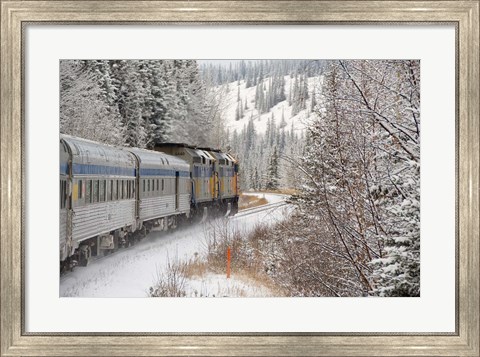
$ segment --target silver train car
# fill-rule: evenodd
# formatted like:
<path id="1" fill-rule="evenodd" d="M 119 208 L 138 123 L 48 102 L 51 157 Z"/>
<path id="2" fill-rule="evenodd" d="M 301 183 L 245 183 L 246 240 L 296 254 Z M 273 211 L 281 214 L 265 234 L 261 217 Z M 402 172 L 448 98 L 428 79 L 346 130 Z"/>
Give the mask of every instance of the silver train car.
<path id="1" fill-rule="evenodd" d="M 72 243 L 67 248 L 67 243 L 66 239 L 67 235 L 67 216 L 68 212 L 67 206 L 69 194 L 69 164 L 69 155 L 67 147 L 60 141 L 60 184 L 59 207 L 60 237 L 59 241 L 60 247 L 60 261 L 63 261 L 68 258 L 68 256 L 72 255 Z"/>
<path id="2" fill-rule="evenodd" d="M 189 217 L 190 211 L 190 180 L 189 165 L 184 161 L 175 157 L 162 153 L 140 149 L 134 149 L 125 148 L 136 157 L 138 169 L 137 176 L 139 190 L 138 201 L 138 222 L 140 227 L 146 226 L 148 230 L 155 226 L 166 230 L 170 226 L 175 225 L 174 217 L 179 216 Z"/>
<path id="3" fill-rule="evenodd" d="M 65 207 L 68 211 L 66 220 L 62 221 L 60 230 L 61 238 L 61 257 L 70 257 L 77 254 L 77 261 L 82 265 L 86 265 L 90 257 L 100 254 L 102 250 L 109 251 L 115 248 L 114 239 L 122 238 L 128 232 L 135 232 L 137 227 L 136 216 L 136 161 L 134 156 L 129 152 L 109 146 L 96 143 L 92 141 L 61 135 L 60 142 L 61 156 L 68 155 L 65 179 L 66 188 L 61 194 L 61 202 L 65 201 Z"/>
<path id="4" fill-rule="evenodd" d="M 166 154 L 139 149 L 119 148 L 65 135 L 60 135 L 60 267 L 62 271 L 77 265 L 87 265 L 91 257 L 108 254 L 118 248 L 128 246 L 141 236 L 145 236 L 152 228 L 158 226 L 165 230 L 176 225 L 179 218 L 188 218 L 190 211 L 190 176 L 188 164 L 180 159 Z"/>
<path id="5" fill-rule="evenodd" d="M 182 145 L 179 152 L 177 143 L 163 148 L 167 150 L 150 151 L 136 148 L 121 148 L 60 134 L 60 271 L 68 270 L 77 265 L 87 265 L 92 257 L 109 254 L 119 248 L 129 246 L 145 236 L 152 229 L 168 230 L 177 226 L 180 221 L 191 221 L 202 214 L 206 218 L 207 209 L 226 214 L 235 214 L 238 210 L 239 189 L 238 184 L 238 163 L 232 157 L 217 150 L 198 149 Z"/>

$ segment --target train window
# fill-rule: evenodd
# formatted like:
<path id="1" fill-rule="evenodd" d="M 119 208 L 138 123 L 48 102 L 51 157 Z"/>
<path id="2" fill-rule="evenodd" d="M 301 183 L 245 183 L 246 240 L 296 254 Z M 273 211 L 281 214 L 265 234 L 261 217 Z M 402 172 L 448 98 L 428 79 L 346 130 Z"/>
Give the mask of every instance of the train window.
<path id="1" fill-rule="evenodd" d="M 135 196 L 135 181 L 132 181 L 132 198 L 136 197 Z"/>
<path id="2" fill-rule="evenodd" d="M 112 200 L 116 200 L 118 199 L 117 194 L 117 184 L 118 184 L 116 180 L 112 180 Z"/>
<path id="3" fill-rule="evenodd" d="M 162 181 L 162 184 L 161 189 L 163 193 L 164 189 L 164 179 L 162 179 L 161 183 Z"/>
<path id="4" fill-rule="evenodd" d="M 125 194 L 125 184 L 124 180 L 121 180 L 121 188 L 120 199 L 124 199 L 125 195 L 124 192 Z"/>
<path id="5" fill-rule="evenodd" d="M 60 181 L 60 209 L 63 209 L 64 207 L 63 203 L 64 201 L 64 181 Z"/>
<path id="6" fill-rule="evenodd" d="M 147 191 L 150 192 L 150 179 L 148 179 L 147 182 Z"/>
<path id="7" fill-rule="evenodd" d="M 109 188 L 109 192 L 108 196 L 110 201 L 113 201 L 114 194 L 113 193 L 114 184 L 114 180 L 110 180 Z"/>
<path id="8" fill-rule="evenodd" d="M 143 192 L 145 192 L 146 185 L 145 178 L 143 181 Z"/>
<path id="9" fill-rule="evenodd" d="M 98 202 L 99 196 L 99 182 L 98 180 L 94 180 L 93 183 L 93 203 Z"/>
<path id="10" fill-rule="evenodd" d="M 99 202 L 104 202 L 105 200 L 105 182 L 104 180 L 100 180 L 99 183 Z"/>
<path id="11" fill-rule="evenodd" d="M 86 183 L 85 199 L 86 203 L 91 203 L 92 201 L 91 195 L 91 191 L 92 181 L 91 180 L 87 180 Z"/>
<path id="12" fill-rule="evenodd" d="M 156 182 L 156 190 L 159 191 L 159 179 L 157 179 Z"/>
<path id="13" fill-rule="evenodd" d="M 78 182 L 78 198 L 79 200 L 83 198 L 83 182 L 84 181 L 80 180 Z"/>
<path id="14" fill-rule="evenodd" d="M 64 188 L 63 191 L 64 192 L 63 199 L 63 207 L 65 208 L 67 205 L 66 206 L 68 194 L 67 193 L 67 183 L 65 180 L 63 183 Z"/>

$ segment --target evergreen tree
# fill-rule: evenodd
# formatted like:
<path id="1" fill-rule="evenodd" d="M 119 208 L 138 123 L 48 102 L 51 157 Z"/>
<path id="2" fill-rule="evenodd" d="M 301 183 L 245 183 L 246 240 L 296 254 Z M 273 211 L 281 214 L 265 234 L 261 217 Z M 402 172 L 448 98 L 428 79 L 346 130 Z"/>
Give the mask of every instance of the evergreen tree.
<path id="1" fill-rule="evenodd" d="M 315 108 L 317 104 L 315 94 L 313 89 L 312 91 L 311 98 L 311 102 L 310 111 L 313 112 L 314 112 Z"/>
<path id="2" fill-rule="evenodd" d="M 272 155 L 270 158 L 269 165 L 267 170 L 266 189 L 269 190 L 274 190 L 278 189 L 279 182 L 278 169 L 278 158 L 277 147 L 274 147 Z"/>
<path id="3" fill-rule="evenodd" d="M 108 106 L 110 99 L 104 89 L 102 89 L 100 78 L 102 74 L 83 61 L 76 61 L 62 60 L 60 63 L 60 82 L 61 86 L 60 95 L 60 132 L 63 133 L 109 144 L 118 145 L 123 145 L 125 142 L 125 131 L 123 126 L 117 108 Z"/>
<path id="4" fill-rule="evenodd" d="M 281 117 L 280 128 L 285 128 L 287 124 L 285 118 L 284 107 L 282 107 L 282 115 Z"/>
<path id="5" fill-rule="evenodd" d="M 240 110 L 240 106 L 238 103 L 237 106 L 235 114 L 235 119 L 236 121 L 240 120 L 241 116 L 240 112 L 241 108 Z"/>

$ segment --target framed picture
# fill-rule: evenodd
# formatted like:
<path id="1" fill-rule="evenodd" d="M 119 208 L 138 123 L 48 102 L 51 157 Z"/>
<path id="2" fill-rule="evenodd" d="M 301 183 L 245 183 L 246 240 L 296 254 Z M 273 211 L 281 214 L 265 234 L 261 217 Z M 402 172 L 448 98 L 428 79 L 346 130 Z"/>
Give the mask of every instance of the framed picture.
<path id="1" fill-rule="evenodd" d="M 364 354 L 383 356 L 479 356 L 479 153 L 479 1 L 441 1 L 437 2 L 329 1 L 76 1 L 15 2 L 1 0 L 1 253 L 1 356 L 48 355 L 90 355 L 94 356 L 145 355 L 359 356 Z M 412 104 L 404 108 L 415 120 L 422 110 L 422 141 L 418 135 L 417 156 L 395 138 L 390 147 L 401 147 L 419 167 L 421 151 L 422 175 L 413 178 L 421 188 L 421 223 L 421 265 L 416 267 L 419 277 L 403 297 L 382 297 L 368 294 L 339 294 L 340 289 L 328 289 L 328 295 L 350 297 L 291 297 L 299 294 L 274 294 L 267 298 L 186 299 L 182 298 L 133 299 L 127 290 L 116 289 L 112 295 L 97 293 L 106 280 L 100 279 L 121 269 L 113 264 L 90 278 L 80 280 L 79 275 L 58 276 L 58 135 L 61 124 L 65 87 L 88 82 L 75 71 L 80 60 L 108 66 L 112 78 L 125 68 L 166 68 L 177 59 L 186 67 L 193 58 L 204 68 L 233 67 L 251 60 L 251 69 L 257 71 L 254 60 L 271 60 L 270 67 L 296 66 L 306 60 L 320 73 L 326 62 L 355 84 L 354 75 L 374 77 L 378 62 L 395 69 L 395 65 L 411 68 L 410 85 L 422 94 L 405 98 L 399 86 L 394 89 L 380 79 L 375 82 L 395 95 L 392 113 L 398 113 L 402 99 Z M 128 199 L 137 191 L 127 178 L 92 181 L 88 187 L 81 177 L 72 187 L 60 187 L 60 210 L 62 193 L 74 192 L 78 206 L 87 205 L 86 197 L 103 202 Z M 261 100 L 247 90 L 247 76 L 234 80 L 234 121 L 241 121 L 246 112 L 262 122 Z M 123 229 L 111 228 L 112 234 L 78 246 L 75 262 L 107 250 L 117 242 L 127 242 Z M 181 151 L 201 160 L 223 160 L 222 175 L 231 161 L 232 173 L 236 172 L 234 156 L 201 147 L 201 131 L 196 126 L 191 137 L 199 140 L 195 148 L 182 146 Z M 137 182 L 145 197 L 162 195 L 170 186 L 166 177 Z M 172 221 L 156 220 L 135 226 L 135 230 L 170 227 Z M 290 86 L 304 85 L 310 93 L 306 74 L 291 75 Z M 95 101 L 95 88 L 85 87 L 82 108 Z M 181 169 L 174 168 L 171 188 L 180 187 Z M 149 245 L 134 259 L 154 259 Z M 136 274 L 126 275 L 117 286 L 136 283 Z M 140 151 L 122 155 L 132 160 L 150 154 Z M 64 145 L 82 146 L 82 142 L 65 136 Z M 160 296 L 159 289 L 146 289 L 145 296 Z M 403 126 L 395 127 L 409 141 L 413 140 Z M 248 174 L 250 185 L 257 186 L 252 169 Z M 411 82 L 419 70 L 422 86 Z M 413 181 L 405 179 L 401 187 L 407 191 Z M 390 268 L 382 270 L 375 279 L 383 279 Z M 413 205 L 405 196 L 401 207 Z M 303 296 L 318 296 L 304 288 Z M 400 82 L 400 70 L 394 70 L 395 78 Z M 236 202 L 224 207 L 228 214 Z M 288 98 L 277 98 L 271 107 Z M 306 102 L 313 110 L 314 104 L 311 98 Z M 61 258 L 66 268 L 71 262 Z M 269 187 L 275 182 L 270 175 Z"/>

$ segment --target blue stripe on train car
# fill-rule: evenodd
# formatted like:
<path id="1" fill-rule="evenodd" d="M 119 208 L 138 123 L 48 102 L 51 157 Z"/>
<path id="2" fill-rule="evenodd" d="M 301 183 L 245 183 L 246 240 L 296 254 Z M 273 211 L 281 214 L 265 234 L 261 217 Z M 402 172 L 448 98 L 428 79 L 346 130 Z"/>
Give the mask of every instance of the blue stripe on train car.
<path id="1" fill-rule="evenodd" d="M 233 177 L 234 175 L 234 170 L 231 168 L 226 168 L 220 167 L 219 175 L 222 177 Z"/>
<path id="2" fill-rule="evenodd" d="M 129 176 L 136 177 L 136 171 L 134 168 L 130 168 L 116 167 L 100 165 L 78 164 L 73 164 L 73 174 L 82 175 L 101 175 L 124 176 Z"/>
<path id="3" fill-rule="evenodd" d="M 175 176 L 175 170 L 159 169 L 145 168 L 141 168 L 140 171 L 140 176 Z M 189 177 L 190 175 L 189 171 L 179 171 L 179 176 L 182 177 Z"/>
<path id="4" fill-rule="evenodd" d="M 66 174 L 64 175 L 68 174 L 68 164 L 64 163 L 61 163 L 60 166 L 60 174 Z"/>
<path id="5" fill-rule="evenodd" d="M 194 166 L 193 175 L 193 177 L 211 177 L 213 173 L 213 172 L 212 168 L 203 166 Z"/>
<path id="6" fill-rule="evenodd" d="M 162 169 L 144 168 L 140 168 L 140 176 L 175 176 L 175 172 L 174 170 Z"/>

